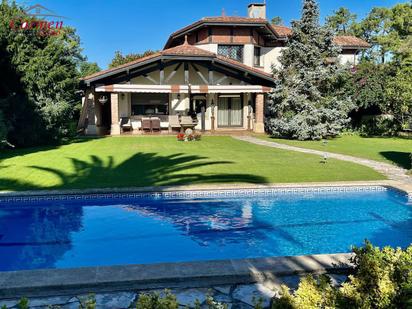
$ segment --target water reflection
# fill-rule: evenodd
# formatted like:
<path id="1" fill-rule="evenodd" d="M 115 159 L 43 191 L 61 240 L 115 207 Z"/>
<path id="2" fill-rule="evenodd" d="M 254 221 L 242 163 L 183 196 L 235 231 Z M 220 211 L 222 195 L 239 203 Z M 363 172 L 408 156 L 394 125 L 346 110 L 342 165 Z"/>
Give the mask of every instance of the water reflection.
<path id="1" fill-rule="evenodd" d="M 39 206 L 31 207 L 16 207 L 2 210 L 0 214 L 0 270 L 21 269 L 33 269 L 48 268 L 54 265 L 66 252 L 72 248 L 71 239 L 71 233 L 79 231 L 82 227 L 82 220 L 83 210 L 81 206 L 72 206 L 68 207 L 56 205 L 52 207 L 43 207 Z"/>
<path id="2" fill-rule="evenodd" d="M 366 237 L 376 245 L 408 246 L 412 239 L 412 211 L 405 198 L 391 191 L 387 192 L 330 193 L 313 196 L 295 194 L 270 197 L 215 198 L 201 199 L 143 199 L 87 200 L 62 203 L 53 201 L 37 205 L 0 205 L 0 270 L 32 269 L 161 262 L 221 259 L 306 254 L 348 252 L 351 245 L 361 245 Z"/>

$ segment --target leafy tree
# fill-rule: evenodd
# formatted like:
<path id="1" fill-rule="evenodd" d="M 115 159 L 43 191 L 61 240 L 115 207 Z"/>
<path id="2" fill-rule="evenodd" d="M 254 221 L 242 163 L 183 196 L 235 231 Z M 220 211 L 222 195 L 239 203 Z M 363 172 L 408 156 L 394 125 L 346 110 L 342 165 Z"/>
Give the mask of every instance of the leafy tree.
<path id="1" fill-rule="evenodd" d="M 102 70 L 101 69 L 96 62 L 91 62 L 83 61 L 80 63 L 79 70 L 80 77 L 84 77 L 98 72 Z"/>
<path id="2" fill-rule="evenodd" d="M 368 52 L 368 56 L 372 59 L 384 63 L 387 55 L 390 49 L 389 46 L 392 40 L 389 35 L 391 28 L 391 10 L 387 8 L 381 8 L 377 7 L 372 9 L 368 16 L 359 23 L 355 24 L 353 28 L 354 30 L 354 34 L 359 37 L 362 38 L 372 45 L 372 47 Z"/>
<path id="3" fill-rule="evenodd" d="M 114 57 L 109 65 L 109 68 L 117 67 L 117 66 L 136 60 L 156 53 L 158 51 L 148 50 L 143 53 L 139 54 L 140 53 L 133 53 L 125 55 L 123 55 L 120 51 L 116 51 Z"/>
<path id="4" fill-rule="evenodd" d="M 391 113 L 394 117 L 398 125 L 402 130 L 408 127 L 412 120 L 412 66 L 403 66 L 398 69 L 395 75 L 389 78 L 386 87 L 386 92 L 388 100 L 386 107 L 386 112 Z"/>
<path id="5" fill-rule="evenodd" d="M 64 27 L 56 35 L 50 35 L 50 30 L 30 30 L 10 27 L 10 22 L 17 20 L 17 16 L 26 20 L 32 19 L 16 3 L 3 0 L 0 5 L 0 65 L 2 73 L 0 77 L 0 109 L 5 120 L 3 127 L 7 127 L 7 139 L 13 144 L 24 146 L 51 142 L 69 134 L 72 120 L 72 106 L 78 102 L 76 91 L 78 87 L 79 74 L 77 70 L 78 63 L 82 60 L 79 39 L 72 28 Z"/>
<path id="6" fill-rule="evenodd" d="M 281 17 L 280 16 L 276 16 L 271 19 L 271 24 L 274 25 L 283 25 L 283 21 Z"/>
<path id="7" fill-rule="evenodd" d="M 326 22 L 327 26 L 331 28 L 336 34 L 352 35 L 353 33 L 353 29 L 352 29 L 356 22 L 356 18 L 357 18 L 356 14 L 352 14 L 347 8 L 343 7 L 342 7 L 335 11 L 334 10 L 334 15 L 327 17 Z"/>
<path id="8" fill-rule="evenodd" d="M 293 34 L 288 42 L 288 48 L 283 50 L 279 61 L 283 67 L 279 70 L 274 70 L 277 80 L 274 91 L 269 96 L 267 107 L 266 127 L 270 134 L 274 135 L 303 140 L 310 139 L 320 139 L 327 136 L 334 136 L 340 133 L 349 120 L 347 113 L 352 107 L 351 101 L 343 96 L 343 69 L 335 62 L 340 50 L 333 43 L 333 34 L 328 28 L 319 26 L 319 9 L 316 0 L 305 0 L 301 20 L 292 23 Z"/>

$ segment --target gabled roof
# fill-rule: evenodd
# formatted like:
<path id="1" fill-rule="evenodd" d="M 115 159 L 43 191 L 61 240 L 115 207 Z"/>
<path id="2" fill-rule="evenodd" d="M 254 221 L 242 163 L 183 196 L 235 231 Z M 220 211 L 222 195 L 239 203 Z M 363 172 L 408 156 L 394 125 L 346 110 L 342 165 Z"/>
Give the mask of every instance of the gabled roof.
<path id="1" fill-rule="evenodd" d="M 90 82 L 129 70 L 136 67 L 165 58 L 175 57 L 179 60 L 179 57 L 185 58 L 202 58 L 234 68 L 268 80 L 273 80 L 273 75 L 256 68 L 251 67 L 235 60 L 207 51 L 185 43 L 185 44 L 177 46 L 172 48 L 166 49 L 148 56 L 141 58 L 119 66 L 98 72 L 82 78 L 83 81 Z"/>
<path id="2" fill-rule="evenodd" d="M 243 26 L 253 26 L 260 27 L 264 28 L 275 37 L 282 40 L 282 35 L 276 32 L 276 29 L 265 19 L 259 18 L 255 18 L 232 16 L 218 16 L 216 17 L 205 17 L 193 23 L 174 32 L 170 35 L 168 40 L 165 45 L 165 48 L 169 48 L 173 40 L 186 34 L 189 32 L 201 27 L 211 25 L 220 25 Z"/>
<path id="3" fill-rule="evenodd" d="M 206 17 L 174 32 L 170 35 L 165 47 L 166 48 L 170 46 L 173 40 L 186 34 L 189 32 L 201 27 L 209 25 L 217 25 L 240 26 L 245 26 L 247 25 L 266 28 L 268 32 L 272 33 L 278 40 L 283 40 L 292 35 L 292 29 L 288 27 L 279 25 L 273 25 L 268 22 L 268 20 L 260 18 L 255 18 L 231 16 L 219 16 L 217 17 Z M 335 43 L 345 49 L 354 48 L 369 48 L 370 44 L 363 40 L 354 36 L 335 36 Z"/>

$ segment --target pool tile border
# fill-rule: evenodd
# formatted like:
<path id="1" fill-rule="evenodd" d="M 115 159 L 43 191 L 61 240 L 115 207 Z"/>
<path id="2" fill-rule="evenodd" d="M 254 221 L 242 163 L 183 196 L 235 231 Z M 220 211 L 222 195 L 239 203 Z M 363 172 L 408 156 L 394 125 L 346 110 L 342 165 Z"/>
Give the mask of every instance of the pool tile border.
<path id="1" fill-rule="evenodd" d="M 10 195 L 0 196 L 0 203 L 17 202 L 61 201 L 87 200 L 98 199 L 123 199 L 144 198 L 165 199 L 188 198 L 232 197 L 233 196 L 239 197 L 252 196 L 271 196 L 294 193 L 323 193 L 352 192 L 387 191 L 389 187 L 381 185 L 353 185 L 351 186 L 304 186 L 300 187 L 296 186 L 286 187 L 249 188 L 215 189 L 186 190 L 164 191 L 130 192 L 98 193 L 63 193 L 31 195 Z M 400 193 L 405 193 L 403 190 L 397 189 Z"/>

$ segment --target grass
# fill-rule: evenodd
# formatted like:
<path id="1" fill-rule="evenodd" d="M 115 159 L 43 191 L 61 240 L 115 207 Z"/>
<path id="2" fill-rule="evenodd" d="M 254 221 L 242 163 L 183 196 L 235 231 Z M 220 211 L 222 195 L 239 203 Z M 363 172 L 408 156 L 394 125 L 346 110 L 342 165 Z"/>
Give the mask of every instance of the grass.
<path id="1" fill-rule="evenodd" d="M 373 170 L 364 166 L 336 160 L 330 160 L 325 165 L 319 156 L 279 150 L 235 140 L 230 137 L 205 137 L 199 142 L 177 142 L 175 137 L 165 137 L 147 136 L 145 137 L 110 137 L 98 139 L 85 139 L 58 147 L 43 147 L 20 150 L 7 150 L 0 153 L 0 190 L 26 190 L 60 188 L 68 189 L 79 188 L 148 186 L 212 183 L 273 183 L 378 180 L 385 178 Z"/>
<path id="2" fill-rule="evenodd" d="M 407 169 L 411 169 L 411 160 L 410 155 L 412 151 L 412 139 L 390 137 L 392 138 L 378 137 L 370 138 L 357 135 L 344 135 L 334 139 L 328 140 L 327 145 L 323 145 L 322 141 L 303 141 L 280 139 L 272 138 L 268 136 L 261 137 L 276 142 L 294 146 L 343 154 L 394 164 Z"/>

